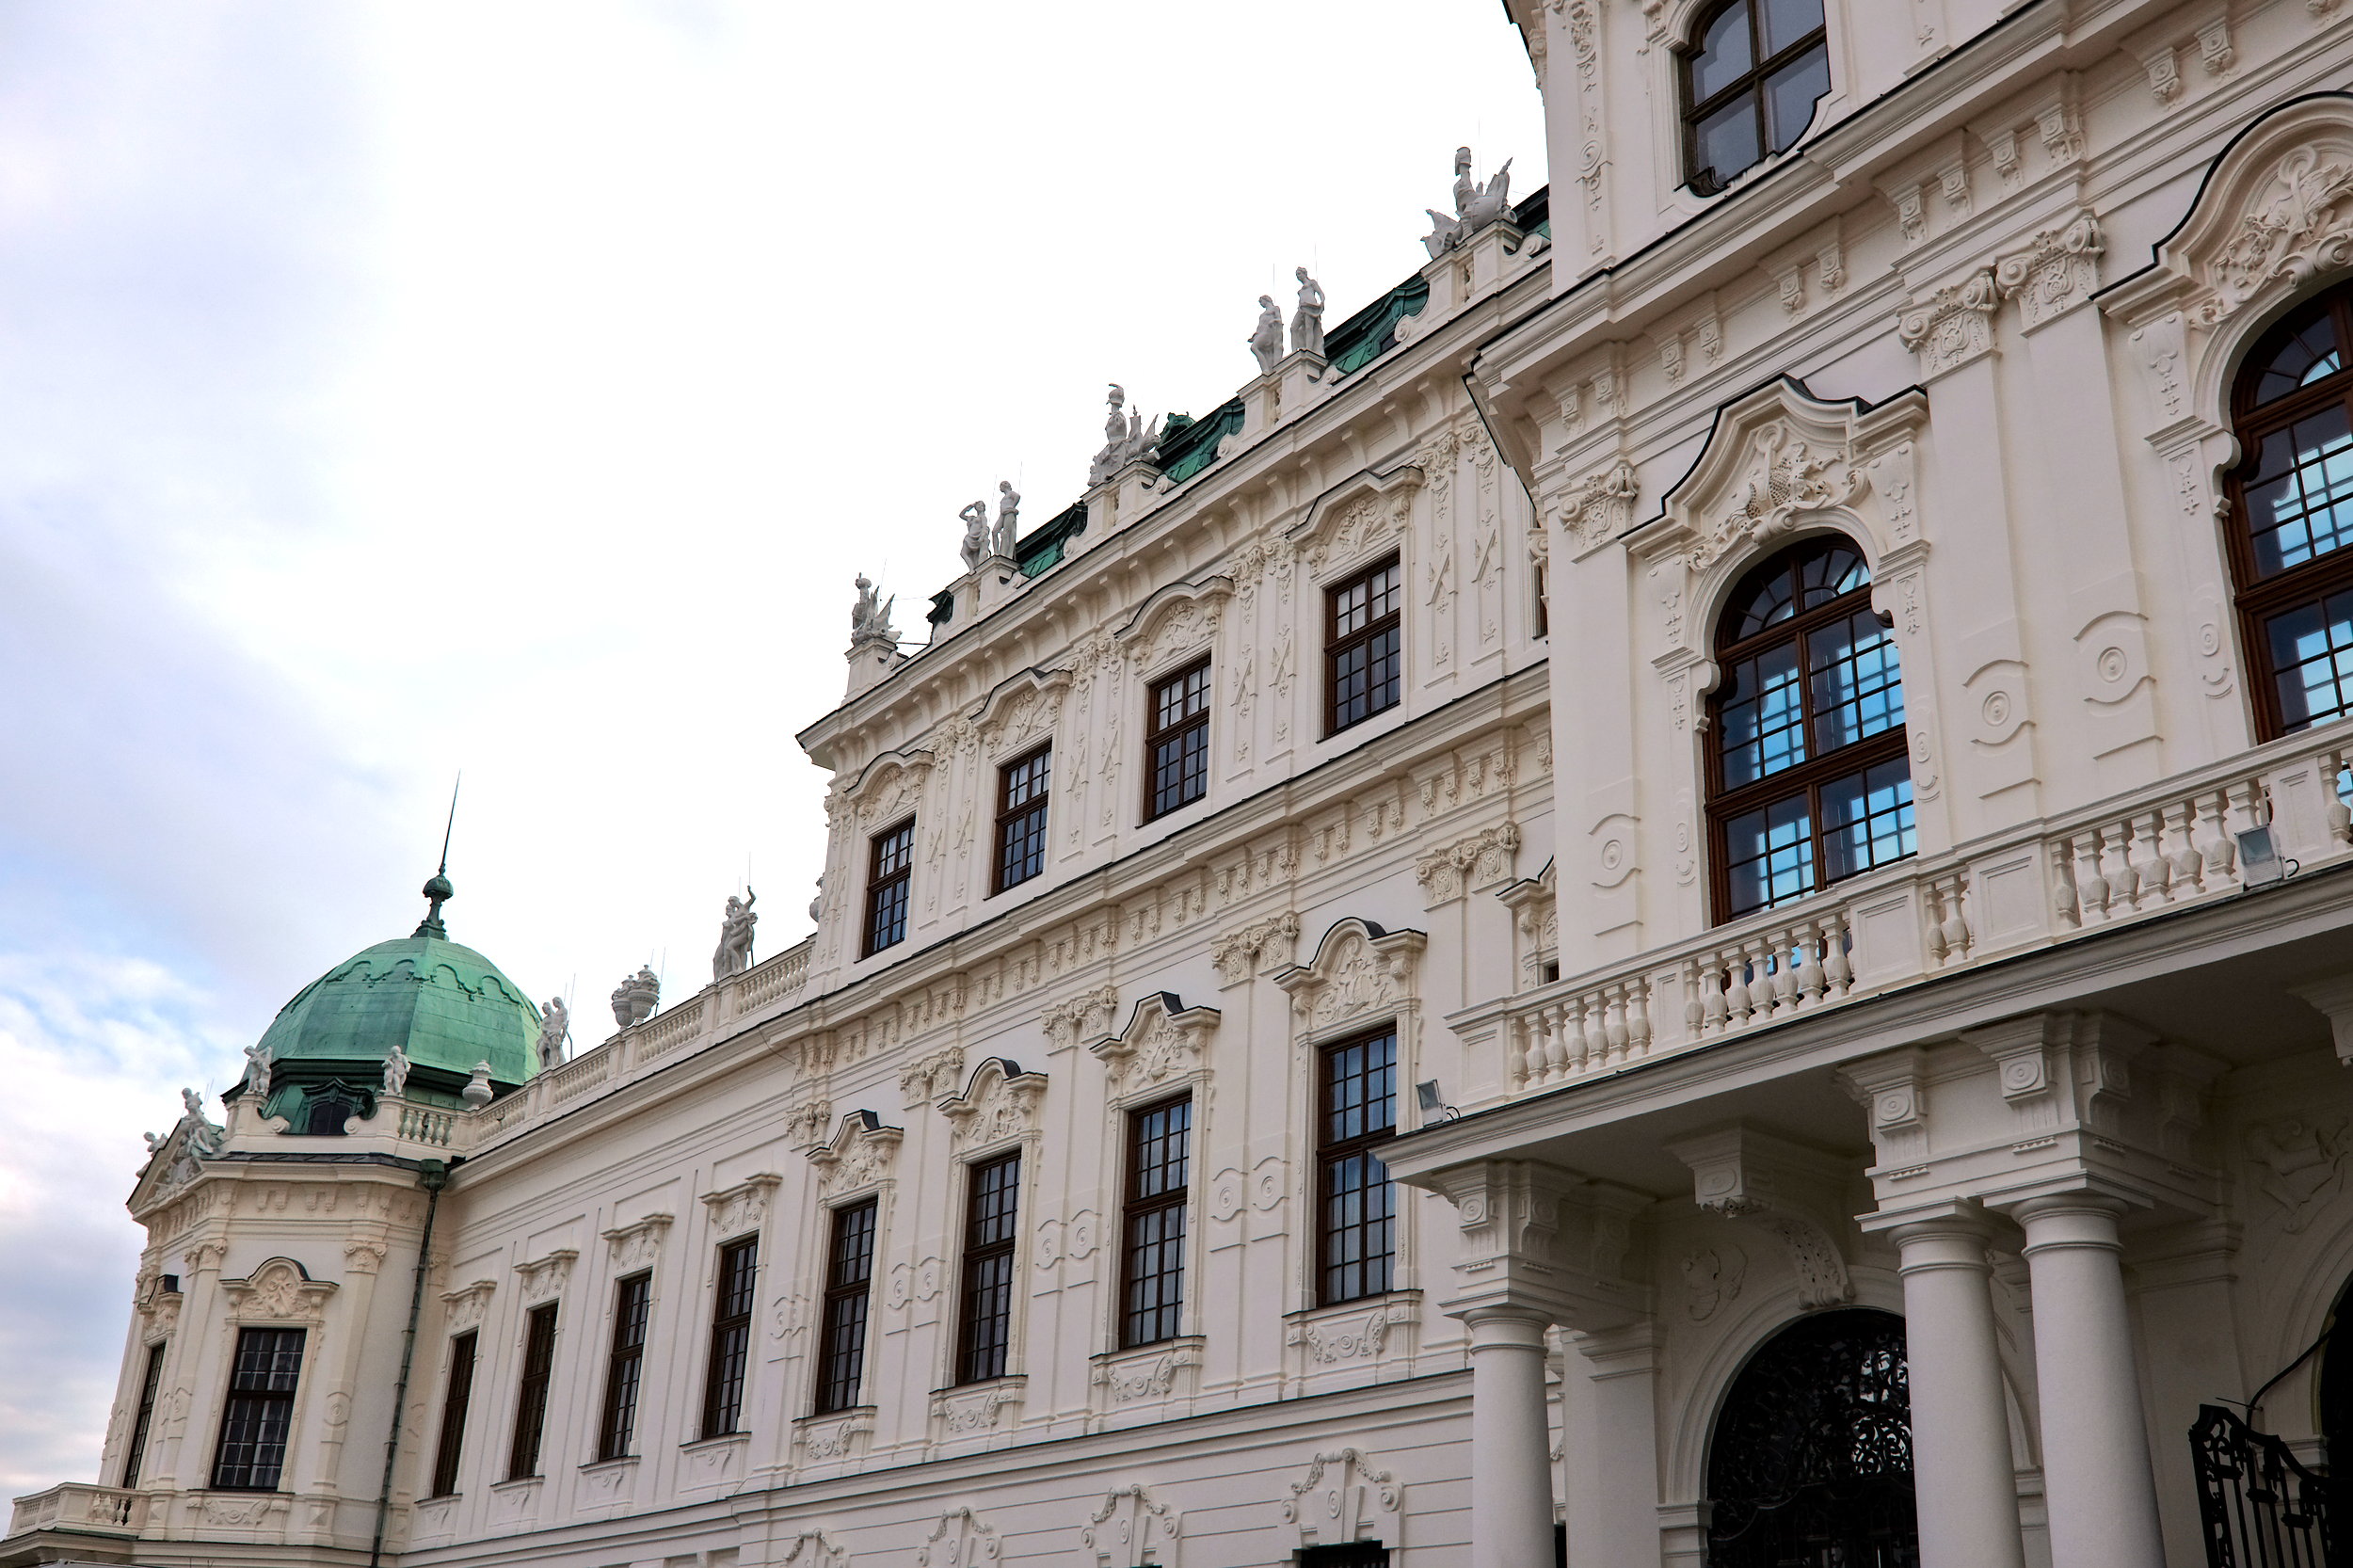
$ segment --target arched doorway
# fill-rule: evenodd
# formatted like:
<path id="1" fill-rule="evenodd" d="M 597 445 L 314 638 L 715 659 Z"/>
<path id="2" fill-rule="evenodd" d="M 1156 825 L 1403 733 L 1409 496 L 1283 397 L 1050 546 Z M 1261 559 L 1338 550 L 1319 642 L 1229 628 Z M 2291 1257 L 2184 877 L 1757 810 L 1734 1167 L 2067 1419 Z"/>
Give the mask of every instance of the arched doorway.
<path id="1" fill-rule="evenodd" d="M 1863 1307 L 1810 1314 L 1763 1344 L 1734 1381 L 1715 1421 L 1707 1463 L 1708 1568 L 1916 1568 L 1918 1555 L 1904 1323 L 1893 1314 Z"/>

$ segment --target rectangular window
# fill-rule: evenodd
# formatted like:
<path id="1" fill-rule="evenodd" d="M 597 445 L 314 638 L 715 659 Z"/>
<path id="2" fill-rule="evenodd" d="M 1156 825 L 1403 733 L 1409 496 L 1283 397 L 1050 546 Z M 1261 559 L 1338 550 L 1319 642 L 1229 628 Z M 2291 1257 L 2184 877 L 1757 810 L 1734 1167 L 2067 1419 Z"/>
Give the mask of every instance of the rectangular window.
<path id="1" fill-rule="evenodd" d="M 448 1377 L 430 1496 L 447 1496 L 456 1494 L 459 1465 L 478 1347 L 478 1334 L 470 1332 L 456 1336 L 451 1343 Z"/>
<path id="2" fill-rule="evenodd" d="M 1398 705 L 1401 696 L 1401 575 L 1400 564 L 1394 557 L 1328 590 L 1327 653 L 1327 734 L 1337 733 Z"/>
<path id="3" fill-rule="evenodd" d="M 129 1490 L 137 1486 L 160 1382 L 166 1346 L 159 1344 L 149 1349 L 143 1371 L 139 1397 L 120 1484 L 122 1489 Z"/>
<path id="4" fill-rule="evenodd" d="M 1180 1332 L 1188 1211 L 1189 1151 L 1192 1100 L 1189 1096 L 1128 1113 L 1128 1192 L 1124 1215 L 1122 1343 L 1127 1348 L 1176 1337 Z"/>
<path id="5" fill-rule="evenodd" d="M 246 1327 L 239 1330 L 212 1482 L 215 1490 L 274 1491 L 280 1487 L 305 1339 L 305 1330 Z"/>
<path id="6" fill-rule="evenodd" d="M 532 1308 L 526 1319 L 525 1345 L 516 1417 L 510 1446 L 508 1480 L 526 1479 L 539 1475 L 540 1452 L 548 1404 L 557 1323 L 557 1304 L 552 1302 Z"/>
<path id="7" fill-rule="evenodd" d="M 1210 664 L 1207 658 L 1153 684 L 1150 694 L 1150 729 L 1147 736 L 1146 820 L 1157 818 L 1203 797 L 1207 789 L 1210 684 Z"/>
<path id="8" fill-rule="evenodd" d="M 1049 744 L 1002 767 L 997 821 L 996 854 L 992 892 L 1000 892 L 1038 876 L 1045 868 L 1051 749 Z"/>
<path id="9" fill-rule="evenodd" d="M 1393 1253 L 1393 1191 L 1378 1149 L 1395 1136 L 1396 1034 L 1393 1027 L 1327 1047 L 1321 1053 L 1321 1081 L 1319 1101 L 1320 1300 L 1327 1305 L 1383 1293 L 1390 1288 Z"/>
<path id="10" fill-rule="evenodd" d="M 753 1310 L 757 1257 L 757 1240 L 745 1239 L 720 1248 L 718 1280 L 706 1383 L 701 1436 L 710 1438 L 740 1431 Z"/>
<path id="11" fill-rule="evenodd" d="M 627 1457 L 632 1451 L 640 1386 L 650 1295 L 650 1274 L 641 1273 L 621 1280 L 616 1284 L 613 1328 L 598 1454 L 600 1461 Z"/>
<path id="12" fill-rule="evenodd" d="M 814 1410 L 819 1415 L 853 1408 L 860 1402 L 877 1218 L 877 1200 L 872 1198 L 833 1211 L 831 1242 L 820 1342 L 820 1356 Z"/>
<path id="13" fill-rule="evenodd" d="M 861 958 L 899 943 L 904 937 L 910 888 L 914 823 L 911 819 L 874 836 L 871 841 L 871 859 Z"/>
<path id="14" fill-rule="evenodd" d="M 1013 1298 L 1020 1157 L 1016 1153 L 970 1167 L 956 1374 L 958 1383 L 980 1382 L 1003 1376 L 1007 1368 Z"/>
<path id="15" fill-rule="evenodd" d="M 1535 598 L 1533 636 L 1538 639 L 1549 638 L 1548 563 L 1539 559 L 1534 565 L 1534 583 Z"/>

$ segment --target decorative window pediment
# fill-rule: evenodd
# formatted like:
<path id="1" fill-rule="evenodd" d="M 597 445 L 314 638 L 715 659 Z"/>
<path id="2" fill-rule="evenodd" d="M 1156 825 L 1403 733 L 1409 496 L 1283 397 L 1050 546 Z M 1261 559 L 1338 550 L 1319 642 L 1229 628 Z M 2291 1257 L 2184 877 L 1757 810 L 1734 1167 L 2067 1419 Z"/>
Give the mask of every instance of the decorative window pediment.
<path id="1" fill-rule="evenodd" d="M 722 1237 L 758 1228 L 764 1223 L 776 1190 L 781 1185 L 782 1177 L 774 1172 L 760 1172 L 734 1185 L 701 1197 L 709 1211 L 713 1231 Z"/>
<path id="2" fill-rule="evenodd" d="M 870 762 L 842 795 L 860 826 L 869 827 L 890 821 L 914 808 L 936 760 L 930 751 L 920 749 L 888 752 Z"/>
<path id="3" fill-rule="evenodd" d="M 1495 895 L 1513 912 L 1520 989 L 1529 989 L 1544 983 L 1545 966 L 1558 963 L 1559 929 L 1557 892 L 1557 861 L 1548 859 L 1536 877 L 1516 881 L 1497 889 Z"/>
<path id="4" fill-rule="evenodd" d="M 1341 1544 L 1358 1541 L 1378 1541 L 1395 1550 L 1402 1545 L 1403 1486 L 1391 1472 L 1374 1465 L 1368 1455 L 1352 1447 L 1334 1452 L 1317 1454 L 1301 1480 L 1291 1482 L 1283 1508 L 1284 1519 L 1301 1547 Z"/>
<path id="5" fill-rule="evenodd" d="M 629 1224 L 603 1231 L 600 1236 L 607 1241 L 612 1267 L 616 1273 L 627 1273 L 649 1265 L 658 1257 L 662 1242 L 675 1218 L 667 1212 L 648 1215 Z"/>
<path id="6" fill-rule="evenodd" d="M 1117 1035 L 1106 1034 L 1090 1043 L 1087 1049 L 1105 1064 L 1112 1096 L 1123 1098 L 1191 1080 L 1201 1073 L 1205 1047 L 1223 1016 L 1218 1009 L 1202 1006 L 1186 1008 L 1176 994 L 1159 990 L 1143 997 L 1133 1008 L 1127 1029 Z"/>
<path id="7" fill-rule="evenodd" d="M 1072 679 L 1071 669 L 1042 670 L 1030 667 L 999 683 L 968 716 L 986 750 L 994 754 L 1021 748 L 1035 739 L 1051 733 L 1058 718 L 1063 696 Z"/>
<path id="8" fill-rule="evenodd" d="M 335 1283 L 312 1280 L 300 1263 L 283 1256 L 269 1258 L 244 1279 L 223 1279 L 219 1284 L 230 1298 L 232 1319 L 240 1321 L 281 1320 L 313 1322 L 320 1321 L 327 1300 L 340 1288 Z"/>
<path id="9" fill-rule="evenodd" d="M 1230 577 L 1219 575 L 1193 582 L 1169 584 L 1155 591 L 1114 635 L 1116 645 L 1140 667 L 1149 672 L 1193 655 L 1211 645 L 1219 628 L 1224 605 L 1235 590 Z"/>
<path id="10" fill-rule="evenodd" d="M 1417 931 L 1389 932 L 1378 924 L 1351 916 L 1329 929 L 1310 962 L 1274 976 L 1274 982 L 1291 997 L 1294 1017 L 1311 1037 L 1396 1012 L 1414 999 L 1418 958 L 1426 944 L 1426 935 Z"/>
<path id="11" fill-rule="evenodd" d="M 1314 577 L 1323 577 L 1393 550 L 1409 528 L 1414 497 L 1425 478 L 1419 466 L 1406 464 L 1384 473 L 1362 472 L 1320 499 L 1289 536 Z"/>
<path id="12" fill-rule="evenodd" d="M 485 1279 L 442 1294 L 445 1313 L 444 1326 L 447 1333 L 456 1334 L 477 1326 L 485 1320 L 489 1303 L 496 1289 L 496 1281 Z"/>
<path id="13" fill-rule="evenodd" d="M 846 1113 L 831 1141 L 808 1150 L 808 1157 L 818 1169 L 821 1194 L 831 1197 L 851 1193 L 878 1184 L 889 1176 L 897 1148 L 904 1136 L 903 1128 L 884 1125 L 874 1112 L 860 1110 Z"/>
<path id="14" fill-rule="evenodd" d="M 988 1148 L 1032 1133 L 1037 1129 L 1038 1111 L 1048 1081 L 1046 1074 L 1025 1072 L 1014 1062 L 992 1056 L 976 1066 L 964 1093 L 938 1100 L 936 1109 L 952 1122 L 952 1141 L 959 1153 Z"/>
<path id="15" fill-rule="evenodd" d="M 515 1265 L 522 1299 L 526 1304 L 541 1302 L 558 1296 L 568 1284 L 572 1266 L 578 1256 L 577 1249 L 562 1248 L 551 1252 L 541 1259 Z"/>

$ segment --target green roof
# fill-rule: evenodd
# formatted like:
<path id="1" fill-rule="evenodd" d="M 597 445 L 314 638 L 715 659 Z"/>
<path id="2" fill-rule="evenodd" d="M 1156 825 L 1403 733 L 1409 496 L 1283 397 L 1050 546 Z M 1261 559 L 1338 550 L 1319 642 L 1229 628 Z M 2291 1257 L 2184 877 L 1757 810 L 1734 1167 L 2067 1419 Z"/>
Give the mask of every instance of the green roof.
<path id="1" fill-rule="evenodd" d="M 540 1015 L 515 984 L 483 955 L 423 927 L 415 935 L 377 944 L 355 955 L 308 985 L 282 1008 L 263 1037 L 276 1065 L 353 1064 L 352 1082 L 373 1085 L 394 1043 L 400 1045 L 424 1082 L 443 1072 L 464 1079 L 479 1062 L 488 1062 L 493 1082 L 509 1086 L 522 1083 L 534 1072 Z"/>

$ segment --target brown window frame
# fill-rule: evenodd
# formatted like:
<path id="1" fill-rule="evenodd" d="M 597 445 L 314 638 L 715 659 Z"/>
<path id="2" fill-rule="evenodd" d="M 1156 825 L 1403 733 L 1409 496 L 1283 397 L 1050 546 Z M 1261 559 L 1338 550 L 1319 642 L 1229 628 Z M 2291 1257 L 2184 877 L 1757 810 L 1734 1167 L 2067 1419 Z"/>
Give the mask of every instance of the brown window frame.
<path id="1" fill-rule="evenodd" d="M 751 1376 L 751 1324 L 757 1300 L 758 1239 L 755 1235 L 728 1241 L 719 1246 L 712 1305 L 712 1320 L 706 1361 L 699 1437 L 705 1439 L 729 1435 L 743 1431 L 742 1420 Z"/>
<path id="2" fill-rule="evenodd" d="M 911 881 L 915 818 L 910 816 L 870 836 L 869 867 L 861 937 L 861 960 L 905 940 L 911 899 Z M 895 928 L 888 940 L 878 940 L 878 920 L 886 898 L 895 898 Z M 888 845 L 904 835 L 904 857 L 887 873 L 884 869 Z"/>
<path id="3" fill-rule="evenodd" d="M 650 1315 L 651 1272 L 640 1272 L 616 1280 L 613 1331 L 607 1355 L 606 1377 L 599 1431 L 598 1463 L 630 1457 L 635 1437 L 643 1374 L 644 1354 Z"/>
<path id="4" fill-rule="evenodd" d="M 1405 681 L 1402 610 L 1405 598 L 1405 580 L 1400 554 L 1393 553 L 1325 587 L 1324 644 L 1325 739 L 1369 721 L 1403 705 Z M 1359 648 L 1369 648 L 1385 634 L 1394 639 L 1388 654 L 1394 666 L 1387 685 L 1388 700 L 1372 706 L 1369 690 L 1365 712 L 1342 721 L 1340 662 Z M 1363 625 L 1344 633 L 1340 629 L 1343 596 L 1360 587 L 1367 591 L 1367 617 Z M 1370 586 L 1383 573 L 1395 573 L 1392 609 L 1376 616 L 1369 613 L 1374 597 Z M 1371 664 L 1379 655 L 1368 655 L 1367 686 L 1371 688 Z"/>
<path id="5" fill-rule="evenodd" d="M 1207 797 L 1209 779 L 1209 719 L 1215 689 L 1209 678 L 1212 661 L 1206 655 L 1149 683 L 1146 696 L 1147 731 L 1144 738 L 1143 820 L 1149 823 Z M 1164 747 L 1183 747 L 1195 733 L 1201 737 L 1197 749 L 1188 754 L 1178 751 L 1179 767 L 1189 760 L 1197 762 L 1197 771 L 1189 770 L 1180 776 L 1176 799 L 1164 801 L 1160 779 Z M 1184 696 L 1177 718 L 1163 723 L 1163 695 L 1172 687 L 1191 682 L 1196 677 L 1203 678 L 1199 707 L 1192 710 L 1190 695 Z M 1184 792 L 1187 782 L 1194 785 L 1190 793 Z"/>
<path id="6" fill-rule="evenodd" d="M 1000 765 L 989 896 L 993 897 L 1044 876 L 1048 859 L 1048 826 L 1051 794 L 1052 743 L 1049 739 Z M 1030 848 L 1034 855 L 1034 865 L 1018 876 L 1008 876 L 1008 856 L 1016 833 L 1033 834 Z M 1028 785 L 1026 777 L 1016 784 L 1016 774 L 1035 764 L 1043 764 L 1045 783 L 1016 803 L 1013 798 L 1015 789 Z"/>
<path id="7" fill-rule="evenodd" d="M 1870 602 L 1875 579 L 1737 640 L 1727 640 L 1726 624 L 1740 606 L 1740 590 L 1768 567 L 1786 563 L 1784 569 L 1796 569 L 1811 549 L 1843 547 L 1864 560 L 1863 547 L 1842 535 L 1821 535 L 1791 544 L 1753 562 L 1741 574 L 1718 620 L 1711 654 L 1721 683 L 1707 698 L 1705 749 L 1711 906 L 1718 923 L 1742 919 L 1823 893 L 1843 882 L 1908 854 L 1832 879 L 1824 873 L 1830 862 L 1820 792 L 1822 786 L 1894 760 L 1908 760 L 1908 724 L 1902 723 L 1828 751 L 1818 744 L 1808 638 L 1867 609 L 1884 629 L 1891 621 Z M 1726 789 L 1723 709 L 1733 667 L 1785 643 L 1796 648 L 1800 722 L 1806 760 Z M 1732 907 L 1732 869 L 1728 827 L 1735 819 L 1801 793 L 1807 798 L 1815 881 L 1796 898 L 1740 911 Z M 1899 662 L 1896 691 L 1903 690 Z"/>
<path id="8" fill-rule="evenodd" d="M 1387 1294 L 1395 1288 L 1398 1212 L 1395 1183 L 1378 1151 L 1396 1137 L 1397 1080 L 1400 1067 L 1398 1026 L 1394 1020 L 1319 1046 L 1316 1052 L 1315 1128 L 1316 1188 L 1315 1296 L 1319 1306 L 1331 1306 Z M 1344 1052 L 1366 1048 L 1385 1039 L 1388 1042 L 1387 1122 L 1355 1133 L 1334 1138 L 1336 1060 Z M 1377 1219 L 1334 1224 L 1335 1173 L 1358 1159 L 1369 1159 L 1382 1170 L 1379 1184 L 1385 1194 L 1386 1213 Z M 1361 1234 L 1376 1223 L 1387 1224 L 1385 1251 L 1336 1261 L 1333 1243 L 1342 1234 Z M 1350 1268 L 1361 1269 L 1378 1280 L 1353 1290 L 1336 1288 L 1335 1273 Z M 1354 1190 L 1370 1191 L 1369 1181 Z M 1354 1073 L 1346 1076 L 1361 1079 L 1369 1075 Z"/>
<path id="9" fill-rule="evenodd" d="M 552 1302 L 531 1308 L 526 1316 L 524 1355 L 519 1383 L 516 1419 L 510 1442 L 507 1480 L 531 1479 L 539 1476 L 558 1323 L 558 1303 Z"/>
<path id="10" fill-rule="evenodd" d="M 452 1337 L 440 1428 L 438 1434 L 431 1497 L 456 1496 L 463 1448 L 464 1429 L 470 1410 L 472 1383 L 479 1357 L 479 1332 L 469 1330 Z"/>
<path id="11" fill-rule="evenodd" d="M 233 1343 L 231 1371 L 211 1477 L 213 1491 L 280 1492 L 291 1446 L 293 1413 L 308 1348 L 307 1330 L 248 1326 L 240 1328 Z M 290 1354 L 294 1367 L 285 1369 L 281 1361 Z M 257 1353 L 248 1358 L 249 1344 Z"/>
<path id="12" fill-rule="evenodd" d="M 142 1372 L 140 1393 L 119 1484 L 122 1490 L 136 1490 L 143 1464 L 144 1450 L 151 1432 L 166 1352 L 169 1343 L 168 1339 L 149 1346 Z"/>
<path id="13" fill-rule="evenodd" d="M 829 1210 L 829 1240 L 811 1414 L 826 1415 L 858 1407 L 863 1391 L 864 1361 L 870 1334 L 874 1257 L 878 1241 L 879 1197 L 872 1196 Z M 844 1249 L 853 1243 L 858 1249 L 853 1254 Z"/>
<path id="14" fill-rule="evenodd" d="M 1824 51 L 1824 72 L 1828 77 L 1827 20 L 1830 5 L 1823 4 L 1824 24 L 1762 60 L 1753 54 L 1763 35 L 1760 8 L 1768 0 L 1720 0 L 1698 12 L 1686 27 L 1684 40 L 1675 47 L 1685 180 L 1692 193 L 1705 199 L 1719 195 L 1742 174 L 1782 155 L 1799 144 L 1819 112 L 1820 101 L 1833 90 L 1829 84 L 1790 142 L 1777 150 L 1771 146 L 1769 119 L 1765 99 L 1766 87 L 1773 75 L 1818 46 Z M 1748 71 L 1704 101 L 1696 101 L 1693 67 L 1705 31 L 1727 12 L 1744 7 L 1749 14 L 1752 62 Z M 1741 168 L 1726 172 L 1700 165 L 1700 123 L 1746 94 L 1752 102 L 1759 155 Z"/>
<path id="15" fill-rule="evenodd" d="M 2263 579 L 2255 562 L 2252 519 L 2247 502 L 2247 484 L 2259 470 L 2265 438 L 2336 405 L 2347 408 L 2348 424 L 2353 424 L 2353 286 L 2341 285 L 2305 302 L 2267 328 L 2243 359 L 2234 375 L 2232 396 L 2232 425 L 2244 457 L 2225 477 L 2225 546 L 2233 579 L 2234 612 L 2247 662 L 2258 677 L 2249 682 L 2258 742 L 2267 742 L 2352 716 L 2353 709 L 2289 727 L 2280 699 L 2279 675 L 2266 630 L 2267 621 L 2306 602 L 2320 602 L 2353 587 L 2353 543 Z M 2254 394 L 2266 365 L 2293 330 L 2317 314 L 2327 314 L 2335 328 L 2340 370 L 2268 403 L 2256 404 Z"/>
<path id="16" fill-rule="evenodd" d="M 1006 1375 L 1012 1364 L 1012 1330 L 1019 1281 L 1016 1261 L 1023 1155 L 1016 1149 L 966 1164 L 965 1224 L 960 1278 L 954 1382 L 959 1384 L 987 1382 Z M 984 1210 L 989 1199 L 1002 1195 L 1006 1201 L 1003 1217 Z M 994 1172 L 1007 1173 L 1000 1184 L 990 1187 L 986 1178 Z M 993 1324 L 994 1337 L 984 1337 Z"/>
<path id="17" fill-rule="evenodd" d="M 1179 1337 L 1185 1304 L 1185 1280 L 1190 1224 L 1193 1097 L 1189 1091 L 1127 1112 L 1119 1337 L 1125 1350 Z M 1165 1118 L 1181 1110 L 1183 1124 L 1166 1131 L 1153 1131 L 1154 1118 Z M 1139 1306 L 1138 1297 L 1147 1284 L 1153 1287 L 1151 1304 Z M 1158 1167 L 1158 1190 L 1143 1191 Z M 1155 1147 L 1170 1141 L 1177 1145 L 1172 1155 Z"/>

